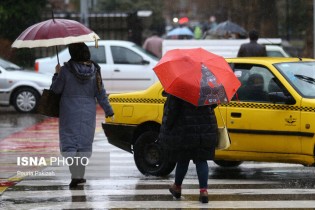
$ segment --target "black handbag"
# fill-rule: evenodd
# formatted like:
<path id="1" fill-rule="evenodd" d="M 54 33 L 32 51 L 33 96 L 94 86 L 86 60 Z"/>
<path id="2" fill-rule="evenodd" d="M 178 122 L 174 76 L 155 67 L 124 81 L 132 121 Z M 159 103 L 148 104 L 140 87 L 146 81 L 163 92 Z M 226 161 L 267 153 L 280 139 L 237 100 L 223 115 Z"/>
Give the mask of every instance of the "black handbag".
<path id="1" fill-rule="evenodd" d="M 39 104 L 37 110 L 38 113 L 46 116 L 53 117 L 59 117 L 59 105 L 61 94 L 55 94 L 52 90 L 48 89 L 44 89 L 44 90 L 40 99 Z"/>

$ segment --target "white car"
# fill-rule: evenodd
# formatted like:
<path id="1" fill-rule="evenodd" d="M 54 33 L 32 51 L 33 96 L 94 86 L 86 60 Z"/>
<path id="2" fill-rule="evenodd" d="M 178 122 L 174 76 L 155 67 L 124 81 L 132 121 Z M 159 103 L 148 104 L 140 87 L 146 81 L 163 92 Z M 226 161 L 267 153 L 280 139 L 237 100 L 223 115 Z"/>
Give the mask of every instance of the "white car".
<path id="1" fill-rule="evenodd" d="M 100 66 L 104 85 L 107 93 L 113 93 L 128 92 L 146 89 L 158 80 L 152 68 L 158 63 L 158 58 L 157 58 L 146 52 L 139 46 L 132 42 L 127 41 L 109 40 L 98 41 L 98 48 L 96 48 L 94 42 L 88 42 L 86 43 L 89 47 L 91 54 L 91 59 L 98 63 Z M 35 60 L 35 70 L 39 72 L 46 73 L 51 75 L 54 73 L 57 62 L 57 56 L 42 58 Z M 68 47 L 59 53 L 59 59 L 61 66 L 71 58 L 68 49 Z"/>
<path id="2" fill-rule="evenodd" d="M 249 43 L 250 39 L 203 39 L 201 40 L 163 40 L 162 48 L 162 52 L 163 56 L 167 51 L 174 49 L 184 49 L 200 47 L 208 51 L 224 57 L 225 58 L 232 58 L 237 57 L 238 52 L 240 48 L 241 44 Z M 258 43 L 266 46 L 267 56 L 270 57 L 291 57 L 284 50 L 281 46 L 282 40 L 278 38 L 259 38 Z"/>
<path id="3" fill-rule="evenodd" d="M 24 70 L 20 67 L 8 61 L 4 60 L 0 58 L 0 106 L 8 106 L 13 105 L 16 110 L 23 113 L 34 112 L 36 111 L 43 89 L 49 89 L 52 81 L 52 77 L 44 74 L 40 74 L 33 71 Z"/>

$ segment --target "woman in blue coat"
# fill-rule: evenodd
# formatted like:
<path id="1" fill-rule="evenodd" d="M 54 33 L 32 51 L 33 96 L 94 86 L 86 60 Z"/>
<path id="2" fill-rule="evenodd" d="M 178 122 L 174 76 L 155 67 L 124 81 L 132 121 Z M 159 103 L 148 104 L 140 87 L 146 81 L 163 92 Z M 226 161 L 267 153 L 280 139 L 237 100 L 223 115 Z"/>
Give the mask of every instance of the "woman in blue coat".
<path id="1" fill-rule="evenodd" d="M 76 187 L 78 184 L 86 182 L 84 178 L 85 171 L 85 167 L 92 152 L 92 146 L 96 124 L 96 99 L 105 112 L 105 117 L 112 117 L 114 114 L 112 108 L 109 103 L 106 92 L 102 83 L 99 65 L 90 60 L 90 52 L 88 47 L 83 43 L 69 44 L 69 51 L 71 59 L 61 67 L 57 64 L 56 71 L 52 79 L 51 89 L 56 93 L 61 95 L 59 115 L 59 127 L 60 149 L 61 153 L 68 161 L 69 169 L 71 173 L 71 179 L 70 188 Z"/>
<path id="2" fill-rule="evenodd" d="M 160 127 L 159 141 L 168 153 L 169 158 L 177 163 L 175 171 L 175 182 L 169 189 L 172 195 L 176 198 L 181 198 L 181 186 L 188 169 L 190 159 L 195 163 L 198 177 L 200 192 L 199 200 L 203 203 L 208 203 L 208 195 L 207 191 L 208 183 L 208 165 L 207 160 L 213 160 L 215 153 L 215 148 L 217 140 L 217 121 L 213 110 L 217 105 L 207 106 L 203 106 L 197 107 L 183 100 L 172 95 L 168 94 L 164 107 L 164 111 L 161 128 Z"/>

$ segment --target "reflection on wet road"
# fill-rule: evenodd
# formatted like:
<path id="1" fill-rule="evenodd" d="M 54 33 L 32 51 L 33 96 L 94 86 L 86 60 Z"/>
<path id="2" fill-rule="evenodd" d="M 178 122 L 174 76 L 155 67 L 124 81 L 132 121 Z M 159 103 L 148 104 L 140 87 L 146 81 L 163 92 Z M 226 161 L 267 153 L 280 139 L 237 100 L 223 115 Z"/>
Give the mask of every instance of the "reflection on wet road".
<path id="1" fill-rule="evenodd" d="M 209 161 L 209 204 L 202 204 L 198 203 L 199 190 L 195 166 L 191 163 L 188 173 L 184 182 L 181 200 L 174 200 L 167 190 L 174 179 L 174 171 L 167 177 L 144 176 L 136 168 L 132 155 L 108 144 L 100 126 L 103 115 L 99 114 L 94 144 L 94 152 L 86 173 L 87 183 L 74 190 L 69 190 L 70 177 L 67 166 L 51 165 L 37 170 L 43 173 L 26 176 L 14 186 L 9 186 L 1 196 L 0 209 L 123 209 L 127 208 L 140 209 L 158 209 L 162 208 L 177 209 L 199 209 L 203 208 L 214 209 L 314 209 L 315 203 L 315 171 L 313 167 L 306 167 L 294 164 L 264 163 L 247 162 L 236 168 L 222 168 Z M 33 132 L 27 124 L 20 125 L 20 122 L 28 121 L 26 116 L 11 121 L 5 121 L 8 125 L 0 125 L 11 129 L 10 125 L 16 124 L 20 126 L 16 133 L 2 136 L 0 142 L 13 141 L 18 143 L 22 141 L 52 143 L 49 148 L 58 148 L 57 142 L 57 126 L 52 121 L 38 117 L 29 116 L 31 121 L 42 122 L 37 126 L 31 126 L 37 129 L 35 137 L 27 136 Z M 1 167 L 7 168 L 6 174 L 15 173 L 20 168 L 12 167 L 8 168 L 1 161 Z M 47 126 L 46 122 L 53 126 L 43 132 L 39 128 Z M 41 149 L 37 154 L 55 155 L 48 150 L 45 154 Z M 4 156 L 0 157 L 4 160 Z"/>
<path id="2" fill-rule="evenodd" d="M 251 209 L 268 209 L 272 208 L 281 209 L 293 208 L 298 209 L 313 209 L 315 202 L 314 178 L 310 179 L 314 170 L 296 165 L 260 163 L 246 163 L 238 168 L 232 169 L 223 169 L 210 162 L 209 187 L 209 204 L 199 204 L 198 199 L 198 183 L 194 165 L 191 165 L 183 186 L 183 194 L 180 201 L 174 200 L 168 192 L 168 187 L 174 178 L 174 173 L 166 177 L 161 178 L 141 175 L 134 165 L 132 156 L 112 148 L 102 140 L 100 135 L 96 139 L 98 148 L 103 148 L 105 152 L 110 152 L 109 177 L 101 178 L 103 171 L 98 171 L 96 165 L 88 169 L 87 182 L 76 190 L 68 190 L 69 176 L 66 168 L 58 169 L 65 176 L 49 177 L 28 177 L 15 186 L 8 189 L 2 196 L 2 207 L 9 209 L 13 208 L 22 209 L 96 209 L 133 208 L 148 209 L 171 208 L 178 209 L 187 208 L 192 209 L 207 208 L 228 209 L 237 208 L 242 209 L 246 208 Z M 310 177 L 304 180 L 304 174 Z"/>
<path id="3" fill-rule="evenodd" d="M 37 123 L 47 118 L 38 114 L 23 114 L 16 112 L 14 108 L 12 107 L 0 107 L 0 140 L 9 135 L 12 133 L 20 131 L 27 127 L 28 127 Z"/>

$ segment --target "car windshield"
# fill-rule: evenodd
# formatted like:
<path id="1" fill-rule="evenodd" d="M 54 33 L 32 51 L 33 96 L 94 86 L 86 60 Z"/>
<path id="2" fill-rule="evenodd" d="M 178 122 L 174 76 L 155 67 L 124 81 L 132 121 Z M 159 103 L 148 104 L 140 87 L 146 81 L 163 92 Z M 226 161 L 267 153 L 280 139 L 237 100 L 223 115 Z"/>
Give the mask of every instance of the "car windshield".
<path id="1" fill-rule="evenodd" d="M 22 68 L 18 66 L 17 65 L 10 62 L 2 59 L 0 57 L 0 66 L 5 69 L 8 70 L 22 70 Z"/>
<path id="2" fill-rule="evenodd" d="M 154 55 L 145 50 L 139 46 L 137 45 L 135 45 L 131 46 L 139 50 L 147 55 L 157 61 L 160 59 L 158 58 Z"/>
<path id="3" fill-rule="evenodd" d="M 307 98 L 315 98 L 315 62 L 294 62 L 292 63 L 283 63 L 274 65 L 276 66 L 276 67 L 282 74 L 292 85 L 301 95 Z"/>

